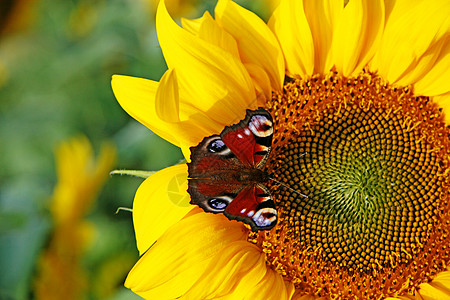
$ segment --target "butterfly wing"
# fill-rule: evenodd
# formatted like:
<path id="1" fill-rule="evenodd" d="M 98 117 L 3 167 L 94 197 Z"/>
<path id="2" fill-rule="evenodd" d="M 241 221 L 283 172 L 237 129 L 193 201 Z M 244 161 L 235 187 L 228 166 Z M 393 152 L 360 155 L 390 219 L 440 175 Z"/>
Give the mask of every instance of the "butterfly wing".
<path id="1" fill-rule="evenodd" d="M 275 204 L 267 187 L 262 184 L 258 184 L 253 186 L 246 186 L 227 206 L 224 213 L 229 219 L 234 219 L 249 224 L 253 231 L 273 229 L 277 221 L 277 211 L 275 207 Z"/>
<path id="2" fill-rule="evenodd" d="M 261 109 L 254 111 L 247 111 L 246 118 L 237 124 L 225 128 L 220 135 L 214 135 L 203 139 L 197 147 L 191 147 L 191 161 L 188 165 L 189 179 L 188 192 L 191 196 L 191 204 L 196 204 L 207 212 L 218 213 L 223 213 L 230 219 L 242 221 L 250 225 L 253 230 L 264 230 L 272 228 L 276 223 L 277 217 L 274 202 L 267 187 L 260 183 L 256 176 L 250 174 L 261 174 L 260 169 L 266 161 L 270 152 L 273 132 L 273 124 L 271 116 L 267 111 Z M 242 179 L 242 174 L 250 175 L 251 179 L 247 182 Z"/>
<path id="3" fill-rule="evenodd" d="M 247 110 L 246 116 L 242 121 L 235 125 L 226 127 L 221 134 L 221 138 L 225 144 L 230 150 L 239 160 L 243 164 L 249 167 L 261 168 L 267 160 L 271 149 L 273 130 L 273 120 L 270 113 L 262 109 L 254 111 Z"/>
<path id="4" fill-rule="evenodd" d="M 210 178 L 215 175 L 222 174 L 226 172 L 237 172 L 241 169 L 246 168 L 261 168 L 267 160 L 271 149 L 273 130 L 273 121 L 270 113 L 262 109 L 253 111 L 247 110 L 246 116 L 240 123 L 225 128 L 220 135 L 214 135 L 203 139 L 198 146 L 190 148 L 191 152 L 191 163 L 187 164 L 190 178 Z"/>
<path id="5" fill-rule="evenodd" d="M 223 185 L 219 188 L 215 185 L 206 180 L 189 179 L 189 186 L 188 190 L 191 195 L 192 199 L 197 201 L 191 201 L 191 203 L 196 204 L 207 212 L 218 213 L 222 213 L 231 220 L 238 220 L 250 225 L 253 231 L 273 229 L 277 221 L 277 211 L 273 200 L 268 188 L 261 184 L 245 186 L 239 185 Z"/>
<path id="6" fill-rule="evenodd" d="M 217 200 L 216 206 L 207 202 L 211 199 L 220 199 L 227 204 L 243 189 L 243 185 L 232 176 L 237 173 L 244 167 L 230 150 L 223 142 L 218 134 L 208 137 L 204 138 L 200 144 L 195 147 L 191 147 L 191 161 L 188 165 L 188 172 L 189 176 L 188 183 L 188 192 L 191 196 L 191 204 L 198 205 L 206 211 L 216 213 L 223 212 L 221 203 Z"/>
<path id="7" fill-rule="evenodd" d="M 225 174 L 229 174 L 237 172 L 244 167 L 235 156 L 218 135 L 214 135 L 205 138 L 200 142 L 198 146 L 190 148 L 191 152 L 191 163 L 188 163 L 188 168 L 189 178 L 216 180 L 220 179 Z"/>

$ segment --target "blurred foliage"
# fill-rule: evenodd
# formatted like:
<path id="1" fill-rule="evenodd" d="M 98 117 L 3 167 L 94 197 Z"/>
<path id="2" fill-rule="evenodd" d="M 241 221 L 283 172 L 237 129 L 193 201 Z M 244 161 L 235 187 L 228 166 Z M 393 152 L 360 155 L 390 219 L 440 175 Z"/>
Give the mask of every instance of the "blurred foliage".
<path id="1" fill-rule="evenodd" d="M 159 80 L 166 68 L 157 40 L 154 22 L 155 1 L 147 0 L 3 0 L 0 11 L 0 252 L 0 299 L 27 299 L 35 297 L 33 288 L 38 266 L 38 258 L 48 246 L 55 228 L 49 209 L 52 192 L 57 182 L 54 150 L 61 142 L 81 133 L 89 139 L 97 153 L 105 139 L 117 146 L 118 160 L 114 168 L 158 170 L 178 162 L 183 157 L 179 149 L 163 140 L 127 115 L 116 101 L 110 87 L 110 78 L 114 73 Z M 118 207 L 131 207 L 134 194 L 142 179 L 115 175 L 107 181 L 86 220 L 95 227 L 96 235 L 86 249 L 81 261 L 83 268 L 90 271 L 86 299 L 137 299 L 135 295 L 122 287 L 126 275 L 137 259 L 131 214 L 125 210 L 115 214 Z M 189 6 L 183 6 L 179 13 L 186 17 L 198 17 L 206 10 L 213 11 L 216 1 L 177 1 L 177 5 L 188 2 Z M 259 11 L 267 21 L 268 12 L 260 1 L 236 1 L 245 7 Z"/>

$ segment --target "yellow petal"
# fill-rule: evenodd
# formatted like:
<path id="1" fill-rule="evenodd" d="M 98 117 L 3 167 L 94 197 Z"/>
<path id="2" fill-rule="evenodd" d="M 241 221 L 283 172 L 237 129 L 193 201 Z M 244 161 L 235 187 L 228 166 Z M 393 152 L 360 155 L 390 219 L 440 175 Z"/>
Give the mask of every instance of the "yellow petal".
<path id="1" fill-rule="evenodd" d="M 173 70 L 168 70 L 163 76 L 160 81 L 159 89 L 158 87 L 155 98 L 155 110 L 158 118 L 166 122 L 172 123 L 176 122 L 180 122 L 179 111 L 179 99 L 178 84 L 176 76 L 176 72 Z"/>
<path id="2" fill-rule="evenodd" d="M 376 71 L 383 77 L 392 83 L 400 83 L 404 85 L 412 84 L 430 70 L 431 70 L 436 60 L 436 55 L 439 55 L 439 51 L 430 51 L 433 47 L 443 39 L 448 39 L 450 24 L 450 20 L 448 17 L 450 9 L 450 2 L 445 0 L 430 2 L 423 1 L 417 2 L 399 1 L 393 8 L 386 25 L 382 39 L 380 43 L 380 47 L 371 64 L 371 70 Z M 440 50 L 438 46 L 436 50 Z"/>
<path id="3" fill-rule="evenodd" d="M 384 25 L 384 2 L 380 0 L 367 1 L 359 0 L 355 1 L 350 1 L 345 7 L 336 23 L 336 27 L 333 33 L 333 37 L 329 59 L 336 67 L 337 71 L 346 76 L 357 75 L 373 56 L 381 38 Z"/>
<path id="4" fill-rule="evenodd" d="M 277 37 L 281 46 L 285 58 L 286 70 L 287 74 L 292 77 L 303 77 L 312 75 L 314 68 L 315 55 L 314 54 L 314 45 L 310 28 L 306 18 L 302 1 L 286 0 L 280 3 L 270 19 L 268 24 Z"/>
<path id="5" fill-rule="evenodd" d="M 312 35 L 314 46 L 314 73 L 323 74 L 328 73 L 333 66 L 328 58 L 330 51 L 332 39 L 332 34 L 335 27 L 336 21 L 344 8 L 342 1 L 328 0 L 323 1 L 304 1 L 304 10 Z M 329 65 L 325 64 L 329 61 Z"/>
<path id="6" fill-rule="evenodd" d="M 436 57 L 436 58 L 433 64 L 429 64 L 430 69 L 427 68 L 427 71 L 422 74 L 414 85 L 414 90 L 416 94 L 422 95 L 433 96 L 442 94 L 450 92 L 450 35 L 441 42 L 446 43 L 441 46 L 438 42 L 437 47 L 432 47 L 431 50 L 434 50 L 436 48 L 440 48 L 436 55 L 432 55 Z"/>
<path id="7" fill-rule="evenodd" d="M 412 72 L 408 70 L 404 72 L 404 76 L 403 76 L 396 81 L 397 85 L 408 85 L 413 84 L 416 86 L 417 81 L 423 81 L 419 89 L 420 90 L 430 90 L 426 84 L 431 83 L 429 77 L 426 81 L 422 79 L 434 70 L 434 65 L 439 59 L 442 54 L 445 43 L 445 39 L 441 39 L 435 43 L 433 43 L 427 51 L 415 59 L 415 62 L 412 62 L 408 69 L 415 68 Z M 440 89 L 447 88 L 445 83 L 440 87 L 439 83 L 440 74 L 435 73 L 438 72 L 445 73 L 446 70 L 438 67 L 437 69 L 431 77 L 438 81 L 438 85 L 437 88 Z M 415 90 L 416 94 L 420 94 L 417 91 L 417 87 Z M 436 75 L 438 75 L 438 78 L 434 78 Z"/>
<path id="8" fill-rule="evenodd" d="M 183 28 L 195 35 L 197 35 L 204 18 L 208 14 L 209 16 L 209 12 L 205 12 L 203 16 L 199 18 L 195 19 L 193 19 L 181 18 L 181 23 Z"/>
<path id="9" fill-rule="evenodd" d="M 257 97 L 256 101 L 266 99 L 271 99 L 272 91 L 271 85 L 270 83 L 270 79 L 267 74 L 259 65 L 253 64 L 245 64 L 245 66 L 255 83 L 255 88 L 257 92 Z M 258 107 L 264 106 L 265 101 L 258 102 Z"/>
<path id="10" fill-rule="evenodd" d="M 220 132 L 225 125 L 229 125 L 238 116 L 243 116 L 250 103 L 255 99 L 255 92 L 252 80 L 241 61 L 233 55 L 219 47 L 205 41 L 178 26 L 170 17 L 164 5 L 164 1 L 160 1 L 156 18 L 156 22 L 159 41 L 169 69 L 176 68 L 178 80 L 180 101 L 180 120 L 186 120 L 191 119 L 193 115 L 204 115 L 203 117 L 209 118 L 209 124 L 218 124 L 211 134 Z"/>
<path id="11" fill-rule="evenodd" d="M 154 119 L 152 123 L 162 124 L 168 128 L 172 133 L 176 133 L 179 140 L 179 147 L 187 147 L 183 149 L 183 153 L 189 153 L 189 155 L 184 157 L 190 162 L 190 152 L 189 147 L 197 145 L 204 137 L 210 135 L 218 130 L 222 130 L 223 126 L 211 120 L 206 114 L 186 105 L 180 104 L 179 95 L 178 83 L 176 74 L 176 70 L 168 70 L 161 79 L 161 81 L 156 93 L 155 105 L 155 109 L 158 119 Z M 185 118 L 182 120 L 182 115 Z"/>
<path id="12" fill-rule="evenodd" d="M 118 75 L 114 75 L 112 81 L 113 90 L 117 99 L 123 108 L 134 118 L 146 126 L 155 133 L 175 145 L 184 148 L 183 153 L 188 154 L 186 158 L 189 162 L 189 155 L 190 152 L 189 147 L 197 145 L 203 138 L 223 129 L 224 125 L 220 124 L 208 117 L 205 113 L 201 112 L 194 108 L 184 105 L 179 100 L 179 90 L 175 70 L 168 70 L 163 76 L 160 83 L 145 79 Z"/>
<path id="13" fill-rule="evenodd" d="M 236 40 L 227 32 L 220 26 L 217 23 L 211 16 L 208 12 L 205 12 L 201 25 L 198 32 L 198 36 L 202 39 L 225 50 L 237 58 L 240 59 L 238 47 Z"/>
<path id="14" fill-rule="evenodd" d="M 240 240 L 228 245 L 215 255 L 207 269 L 207 273 L 200 277 L 193 287 L 186 295 L 188 299 L 212 299 L 229 295 L 233 298 L 244 298 L 258 283 L 264 277 L 267 267 L 265 263 L 265 256 L 259 248 L 245 240 Z"/>
<path id="15" fill-rule="evenodd" d="M 260 299 L 287 300 L 292 298 L 294 291 L 294 284 L 290 283 L 284 281 L 282 276 L 272 269 L 268 269 L 264 277 L 252 290 L 249 294 L 245 296 L 245 299 L 251 300 L 254 299 Z"/>
<path id="16" fill-rule="evenodd" d="M 151 80 L 119 75 L 114 75 L 111 82 L 113 91 L 117 100 L 124 110 L 131 116 L 161 137 L 173 144 L 179 146 L 180 142 L 172 125 L 160 119 L 156 113 L 155 100 L 156 92 L 159 86 L 159 83 Z"/>
<path id="17" fill-rule="evenodd" d="M 285 67 L 283 55 L 277 39 L 264 22 L 254 13 L 243 8 L 230 0 L 219 0 L 215 9 L 215 14 L 217 22 L 229 33 L 234 37 L 237 42 L 241 59 L 246 64 L 254 64 L 260 66 L 266 73 L 270 80 L 273 90 L 281 90 L 284 80 L 285 73 L 284 72 Z"/>
<path id="18" fill-rule="evenodd" d="M 208 42 L 220 47 L 240 59 L 240 55 L 236 40 L 227 32 L 215 22 L 207 11 L 201 19 L 201 20 L 196 33 L 199 37 Z M 260 99 L 270 99 L 272 91 L 272 89 L 269 76 L 261 66 L 250 63 L 243 63 L 254 83 L 257 94 L 255 101 L 256 102 Z M 258 107 L 264 105 L 265 101 L 261 103 L 258 103 Z M 257 96 L 261 94 L 261 98 Z M 193 25 L 192 23 L 187 23 Z"/>
<path id="19" fill-rule="evenodd" d="M 187 165 L 176 165 L 162 170 L 147 178 L 140 186 L 136 193 L 133 205 L 133 219 L 138 249 L 140 254 L 144 253 L 168 228 L 177 222 L 187 214 L 194 206 L 189 204 L 190 198 L 187 192 Z"/>
<path id="20" fill-rule="evenodd" d="M 198 208 L 196 210 L 202 212 L 190 214 L 172 226 L 161 236 L 153 247 L 143 255 L 128 275 L 125 285 L 136 293 L 148 299 L 174 299 L 183 295 L 201 278 L 209 276 L 211 268 L 210 264 L 214 265 L 213 259 L 223 253 L 223 249 L 229 244 L 240 240 L 245 241 L 249 231 L 240 222 L 230 221 L 223 216 L 205 213 Z"/>
<path id="21" fill-rule="evenodd" d="M 443 271 L 436 275 L 436 277 L 430 282 L 423 285 L 430 285 L 435 289 L 439 291 L 439 294 L 445 295 L 449 300 L 450 298 L 450 268 L 447 268 L 447 270 Z M 420 294 L 423 295 L 422 290 L 422 286 L 421 284 L 419 291 Z"/>
<path id="22" fill-rule="evenodd" d="M 434 285 L 430 283 L 427 283 L 420 285 L 420 290 L 419 288 L 418 294 L 420 294 L 420 299 L 427 300 L 446 299 L 450 299 L 450 289 L 449 285 L 448 285 L 444 287 L 438 286 L 434 286 Z"/>

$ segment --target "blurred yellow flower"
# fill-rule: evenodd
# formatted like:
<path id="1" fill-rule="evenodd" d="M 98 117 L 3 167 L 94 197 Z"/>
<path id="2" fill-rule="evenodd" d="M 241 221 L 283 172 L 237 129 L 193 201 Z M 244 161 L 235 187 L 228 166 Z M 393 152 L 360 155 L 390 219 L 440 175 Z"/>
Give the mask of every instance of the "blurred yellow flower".
<path id="1" fill-rule="evenodd" d="M 159 82 L 117 75 L 112 80 L 113 92 L 124 110 L 155 133 L 182 149 L 186 159 L 190 160 L 190 147 L 197 145 L 204 137 L 221 132 L 224 127 L 242 120 L 246 110 L 262 106 L 271 112 L 275 122 L 273 152 L 265 167 L 281 181 L 309 196 L 304 198 L 281 186 L 269 185 L 279 213 L 279 223 L 270 231 L 251 233 L 246 225 L 218 215 L 209 214 L 188 204 L 186 165 L 171 166 L 153 175 L 142 183 L 135 196 L 133 214 L 138 250 L 142 256 L 128 275 L 125 285 L 143 297 L 153 299 L 315 299 L 320 297 L 338 299 L 376 299 L 394 297 L 401 299 L 450 299 L 450 203 L 449 199 L 450 147 L 450 42 L 450 3 L 446 1 L 348 1 L 310 1 L 282 0 L 267 25 L 251 12 L 228 0 L 218 0 L 214 20 L 208 12 L 196 20 L 182 19 L 182 29 L 170 18 L 163 1 L 159 5 L 156 21 L 159 42 L 169 68 Z"/>
<path id="2" fill-rule="evenodd" d="M 58 182 L 55 188 L 50 204 L 50 210 L 54 223 L 54 228 L 47 249 L 43 252 L 39 261 L 38 272 L 35 282 L 35 294 L 37 299 L 79 299 L 87 290 L 87 280 L 86 275 L 80 263 L 83 252 L 94 234 L 94 229 L 90 223 L 84 219 L 97 196 L 115 162 L 116 152 L 115 147 L 110 144 L 105 144 L 102 148 L 98 159 L 94 160 L 92 148 L 87 138 L 79 136 L 63 143 L 56 149 L 56 161 Z"/>
<path id="3" fill-rule="evenodd" d="M 91 33 L 97 24 L 98 20 L 98 12 L 100 4 L 99 2 L 85 1 L 79 1 L 73 8 L 68 19 L 67 33 L 69 37 L 75 38 L 79 38 L 84 37 Z"/>

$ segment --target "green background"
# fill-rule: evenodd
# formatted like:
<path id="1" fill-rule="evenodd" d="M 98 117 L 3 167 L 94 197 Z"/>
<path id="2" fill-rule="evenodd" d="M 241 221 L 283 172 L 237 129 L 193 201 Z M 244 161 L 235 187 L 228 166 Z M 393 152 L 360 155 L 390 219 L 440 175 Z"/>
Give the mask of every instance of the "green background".
<path id="1" fill-rule="evenodd" d="M 154 14 L 143 1 L 134 0 L 88 1 L 74 1 L 43 0 L 38 1 L 4 1 L 0 7 L 2 22 L 0 26 L 5 26 L 7 18 L 23 2 L 30 2 L 26 24 L 15 30 L 3 31 L 0 38 L 0 299 L 33 299 L 33 279 L 37 271 L 36 260 L 48 241 L 53 226 L 48 209 L 48 204 L 56 182 L 54 150 L 62 142 L 81 133 L 87 136 L 97 153 L 102 142 L 111 141 L 118 149 L 117 169 L 159 170 L 182 159 L 181 150 L 163 140 L 126 114 L 116 101 L 109 82 L 114 73 L 159 80 L 166 68 L 157 40 L 154 22 Z M 98 285 L 105 284 L 98 280 L 103 267 L 125 253 L 138 259 L 130 212 L 123 211 L 115 214 L 118 207 L 131 207 L 134 194 L 142 179 L 116 175 L 108 179 L 87 219 L 95 225 L 98 234 L 85 253 L 82 264 L 89 273 L 89 291 L 85 299 L 99 299 Z M 122 273 L 111 280 L 109 299 L 134 299 L 139 298 L 123 287 L 123 282 L 133 263 L 128 266 L 116 266 Z M 191 1 L 196 7 L 185 17 L 199 17 L 206 9 L 212 12 L 216 1 Z M 267 18 L 267 10 L 263 6 L 263 1 L 239 2 L 243 5 L 259 12 Z"/>

